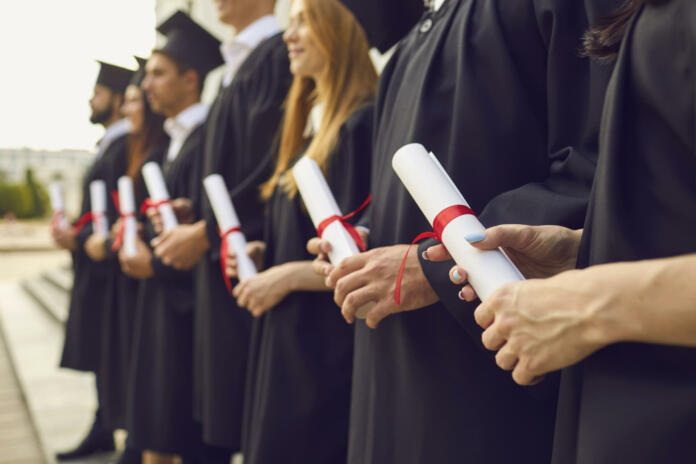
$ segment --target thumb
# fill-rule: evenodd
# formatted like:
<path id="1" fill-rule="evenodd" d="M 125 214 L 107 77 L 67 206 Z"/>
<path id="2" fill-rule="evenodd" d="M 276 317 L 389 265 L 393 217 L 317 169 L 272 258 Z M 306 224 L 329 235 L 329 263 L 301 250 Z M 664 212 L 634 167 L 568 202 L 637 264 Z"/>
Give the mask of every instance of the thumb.
<path id="1" fill-rule="evenodd" d="M 501 247 L 516 250 L 522 250 L 529 244 L 534 234 L 533 230 L 530 226 L 520 225 L 500 225 L 488 229 L 483 233 L 476 233 L 467 235 L 465 239 L 474 247 L 481 250 L 493 250 Z"/>

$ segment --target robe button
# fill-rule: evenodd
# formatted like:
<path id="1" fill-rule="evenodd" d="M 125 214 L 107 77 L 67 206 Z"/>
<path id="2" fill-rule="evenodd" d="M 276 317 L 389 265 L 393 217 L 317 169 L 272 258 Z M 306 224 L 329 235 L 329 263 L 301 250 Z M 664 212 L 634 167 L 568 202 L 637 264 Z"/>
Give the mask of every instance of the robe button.
<path id="1" fill-rule="evenodd" d="M 422 33 L 426 33 L 432 28 L 433 22 L 431 18 L 426 18 L 423 22 L 420 27 L 420 32 Z"/>

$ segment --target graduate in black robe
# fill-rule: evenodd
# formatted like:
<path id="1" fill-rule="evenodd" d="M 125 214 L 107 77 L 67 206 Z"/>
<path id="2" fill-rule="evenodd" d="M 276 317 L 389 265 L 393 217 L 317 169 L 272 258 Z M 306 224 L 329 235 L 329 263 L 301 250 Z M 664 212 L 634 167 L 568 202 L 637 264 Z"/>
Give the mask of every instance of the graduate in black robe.
<path id="1" fill-rule="evenodd" d="M 99 392 L 103 423 L 109 429 L 126 429 L 127 391 L 133 355 L 133 337 L 137 296 L 141 282 L 122 273 L 113 236 L 102 242 L 104 257 L 109 264 L 109 277 L 106 290 L 108 297 L 104 312 L 101 354 L 102 358 L 98 374 L 102 384 Z M 140 67 L 126 90 L 123 112 L 131 123 L 131 132 L 127 138 L 128 149 L 112 159 L 107 178 L 107 191 L 118 192 L 118 177 L 128 176 L 133 179 L 136 209 L 148 195 L 140 169 L 148 159 L 158 162 L 162 159 L 168 140 L 163 128 L 164 117 L 154 114 L 140 86 L 145 75 L 145 59 L 138 58 Z M 140 452 L 134 449 L 129 439 L 124 453 L 118 463 L 140 463 Z M 115 224 L 119 217 L 115 207 L 109 223 Z"/>
<path id="2" fill-rule="evenodd" d="M 608 92 L 602 124 L 600 160 L 578 260 L 580 268 L 605 263 L 663 258 L 696 252 L 696 150 L 694 117 L 696 106 L 693 69 L 696 62 L 696 4 L 687 0 L 672 0 L 661 5 L 654 1 L 633 2 L 655 4 L 640 7 L 628 26 Z M 611 345 L 563 372 L 554 449 L 554 464 L 580 464 L 696 462 L 696 348 L 669 347 L 651 344 L 624 343 Z M 666 301 L 650 310 L 658 315 L 672 296 L 663 292 Z"/>
<path id="3" fill-rule="evenodd" d="M 593 175 L 602 98 L 610 70 L 578 56 L 582 34 L 595 15 L 611 10 L 610 2 L 572 2 L 541 0 L 511 1 L 446 0 L 438 10 L 429 12 L 400 44 L 382 76 L 378 96 L 374 137 L 369 246 L 375 248 L 407 243 L 430 226 L 391 168 L 392 155 L 403 145 L 418 141 L 434 152 L 486 226 L 504 222 L 567 224 L 576 227 L 582 223 Z M 447 279 L 447 266 L 409 257 L 402 292 L 402 308 L 393 303 L 396 274 L 406 246 L 378 249 L 345 261 L 346 266 L 369 261 L 367 266 L 352 274 L 338 267 L 329 279 L 340 288 L 336 298 L 342 303 L 347 296 L 359 297 L 342 309 L 349 315 L 365 302 L 353 290 L 378 288 L 377 305 L 385 312 L 397 312 L 429 305 L 426 309 L 385 318 L 376 331 L 357 321 L 349 457 L 349 463 L 498 463 L 517 462 L 542 463 L 550 460 L 555 410 L 555 388 L 551 378 L 536 391 L 516 386 L 481 346 L 481 333 L 472 316 L 474 307 L 461 304 Z M 368 284 L 355 283 L 369 275 Z"/>
<path id="4" fill-rule="evenodd" d="M 257 316 L 252 334 L 245 404 L 243 453 L 245 462 L 252 464 L 273 463 L 285 460 L 307 463 L 338 463 L 346 460 L 353 349 L 353 329 L 344 322 L 320 276 L 314 276 L 305 243 L 317 233 L 291 181 L 291 167 L 303 154 L 320 162 L 325 169 L 327 181 L 342 211 L 347 214 L 360 206 L 368 196 L 373 97 L 376 90 L 377 75 L 369 57 L 367 38 L 355 16 L 337 0 L 320 0 L 329 3 L 319 10 L 314 2 L 292 2 L 290 13 L 290 25 L 284 36 L 289 50 L 301 49 L 306 51 L 291 59 L 290 67 L 295 77 L 287 100 L 279 153 L 274 174 L 260 191 L 267 202 L 264 238 L 264 272 L 239 284 L 234 291 L 238 303 Z M 321 37 L 329 56 L 340 57 L 331 67 L 310 37 Z M 333 136 L 336 140 L 331 144 L 330 128 L 337 117 L 343 119 Z M 327 30 L 336 31 L 334 36 L 324 37 Z M 316 80 L 330 84 L 318 88 Z M 309 122 L 312 136 L 305 132 Z M 319 102 L 310 113 L 315 98 Z"/>
<path id="5" fill-rule="evenodd" d="M 519 282 L 501 288 L 475 310 L 476 320 L 486 329 L 483 335 L 485 346 L 494 351 L 501 367 L 510 370 L 518 383 L 527 385 L 551 371 L 570 366 L 563 371 L 554 441 L 553 463 L 579 464 L 695 462 L 696 450 L 693 439 L 696 428 L 696 316 L 693 303 L 696 298 L 696 247 L 693 240 L 696 229 L 696 148 L 693 117 L 696 100 L 693 82 L 696 7 L 693 2 L 682 0 L 661 1 L 639 0 L 627 2 L 588 34 L 586 53 L 617 63 L 607 93 L 602 122 L 598 166 L 584 230 L 507 225 L 486 231 L 486 239 L 474 245 L 486 250 L 504 244 L 521 269 L 546 268 L 553 277 Z M 580 270 L 563 271 L 574 267 L 557 265 L 577 257 Z"/>
<path id="6" fill-rule="evenodd" d="M 85 225 L 72 229 L 60 230 L 54 227 L 53 234 L 59 244 L 72 249 L 74 282 L 71 291 L 69 313 L 66 325 L 65 341 L 60 366 L 67 368 L 95 372 L 98 398 L 103 386 L 100 378 L 103 307 L 107 297 L 105 290 L 108 277 L 108 263 L 93 261 L 85 251 L 85 245 L 92 232 L 91 222 L 77 221 Z M 133 75 L 133 71 L 117 66 L 100 62 L 101 69 L 96 82 L 94 95 L 90 101 L 93 111 L 91 119 L 93 123 L 104 124 L 107 130 L 98 147 L 97 158 L 87 172 L 83 181 L 81 214 L 85 219 L 91 210 L 90 183 L 95 180 L 103 180 L 107 177 L 111 161 L 125 152 L 128 129 L 127 123 L 121 119 L 120 110 L 125 89 Z M 88 436 L 74 450 L 56 455 L 57 460 L 75 459 L 114 449 L 112 429 L 102 423 L 102 416 L 99 409 Z"/>
<path id="7" fill-rule="evenodd" d="M 185 463 L 202 462 L 200 429 L 193 416 L 193 307 L 194 299 L 192 273 L 175 269 L 152 254 L 150 243 L 160 231 L 150 229 L 145 242 L 139 240 L 137 256 L 118 255 L 124 272 L 135 277 L 145 278 L 138 295 L 135 343 L 129 390 L 128 430 L 134 445 L 150 454 L 150 458 L 165 462 L 173 461 L 173 455 L 180 455 Z M 147 65 L 147 75 L 142 85 L 154 110 L 168 117 L 164 126 L 171 140 L 161 164 L 171 197 L 189 197 L 193 167 L 200 152 L 204 124 L 209 108 L 200 103 L 201 88 L 208 72 L 222 63 L 218 40 L 183 12 L 177 12 L 157 27 L 167 38 L 166 44 L 154 52 Z"/>
<path id="8" fill-rule="evenodd" d="M 258 186 L 271 175 L 273 147 L 282 113 L 282 105 L 290 84 L 290 78 L 287 51 L 278 32 L 270 37 L 261 41 L 242 62 L 229 85 L 223 87 L 212 105 L 205 125 L 201 156 L 191 177 L 191 199 L 196 223 L 181 225 L 169 234 L 165 234 L 155 250 L 156 254 L 180 269 L 195 267 L 195 416 L 201 424 L 207 453 L 219 448 L 214 456 L 207 456 L 208 462 L 227 462 L 231 454 L 240 450 L 244 387 L 251 318 L 247 312 L 239 309 L 227 289 L 223 278 L 219 256 L 219 235 L 217 223 L 203 188 L 202 180 L 208 175 L 218 173 L 223 176 L 228 187 L 243 229 L 249 240 L 262 239 L 263 206 L 258 194 Z M 197 248 L 199 253 L 194 260 L 183 265 L 171 253 L 189 253 Z M 273 11 L 273 1 L 264 0 L 269 12 Z"/>
<path id="9" fill-rule="evenodd" d="M 182 456 L 186 462 L 197 462 L 200 451 L 200 429 L 193 417 L 193 277 L 191 271 L 177 271 L 165 265 L 148 251 L 153 276 L 143 281 L 137 294 L 133 357 L 131 365 L 128 412 L 128 431 L 134 447 L 163 454 L 176 454 Z M 170 195 L 187 196 L 189 192 L 191 170 L 199 151 L 202 129 L 199 124 L 187 138 L 176 158 L 171 161 L 164 161 L 162 167 L 166 185 Z M 156 236 L 152 227 L 147 226 L 143 246 Z M 128 259 L 122 259 L 126 266 L 132 265 Z"/>

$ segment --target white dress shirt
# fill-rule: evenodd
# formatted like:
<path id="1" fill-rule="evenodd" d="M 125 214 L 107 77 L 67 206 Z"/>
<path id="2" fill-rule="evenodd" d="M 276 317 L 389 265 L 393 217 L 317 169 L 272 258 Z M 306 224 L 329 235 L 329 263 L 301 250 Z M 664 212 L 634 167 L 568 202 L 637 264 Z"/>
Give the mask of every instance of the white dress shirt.
<path id="1" fill-rule="evenodd" d="M 167 155 L 167 161 L 174 161 L 177 157 L 186 140 L 193 130 L 204 122 L 208 114 L 209 106 L 202 103 L 197 103 L 190 106 L 173 118 L 167 118 L 164 123 L 164 129 L 171 139 Z"/>
<path id="2" fill-rule="evenodd" d="M 97 159 L 99 159 L 114 140 L 119 137 L 128 134 L 131 130 L 131 124 L 129 120 L 124 118 L 112 124 L 106 129 L 104 134 L 97 145 Z"/>
<path id="3" fill-rule="evenodd" d="M 224 87 L 229 86 L 233 80 L 236 73 L 239 68 L 252 51 L 263 41 L 282 31 L 276 19 L 273 15 L 267 15 L 259 19 L 237 34 L 231 41 L 224 43 L 220 46 L 220 50 L 225 62 L 225 69 L 222 82 Z"/>
<path id="4" fill-rule="evenodd" d="M 304 135 L 307 138 L 311 138 L 317 134 L 321 125 L 323 117 L 323 105 L 320 103 L 316 103 L 312 108 L 309 113 Z"/>

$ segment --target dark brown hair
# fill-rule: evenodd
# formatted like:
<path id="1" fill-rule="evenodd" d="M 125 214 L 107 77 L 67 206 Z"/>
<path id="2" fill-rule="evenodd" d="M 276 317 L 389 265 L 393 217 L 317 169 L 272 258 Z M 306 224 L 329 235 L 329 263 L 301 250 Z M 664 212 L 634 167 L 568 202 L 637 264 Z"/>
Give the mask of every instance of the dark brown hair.
<path id="1" fill-rule="evenodd" d="M 582 54 L 585 56 L 592 57 L 604 62 L 613 62 L 617 57 L 621 44 L 623 38 L 633 16 L 642 5 L 653 5 L 665 3 L 670 0 L 626 0 L 616 11 L 602 18 L 589 30 L 586 33 L 583 40 L 584 44 Z"/>
<path id="2" fill-rule="evenodd" d="M 165 144 L 167 136 L 163 128 L 165 118 L 153 112 L 144 94 L 141 89 L 144 111 L 142 130 L 137 133 L 131 133 L 128 137 L 128 164 L 127 175 L 135 180 L 142 166 L 155 148 Z"/>

